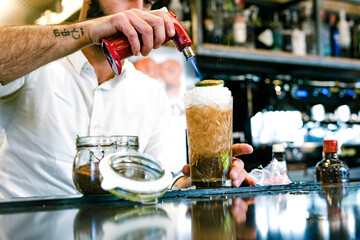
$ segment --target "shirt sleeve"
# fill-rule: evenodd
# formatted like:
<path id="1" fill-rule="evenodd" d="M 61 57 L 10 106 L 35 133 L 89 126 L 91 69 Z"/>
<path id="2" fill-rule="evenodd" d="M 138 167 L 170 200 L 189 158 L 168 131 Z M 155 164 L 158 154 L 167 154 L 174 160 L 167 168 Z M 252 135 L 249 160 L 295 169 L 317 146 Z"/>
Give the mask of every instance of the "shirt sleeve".
<path id="1" fill-rule="evenodd" d="M 165 91 L 158 91 L 158 97 L 156 103 L 156 107 L 154 123 L 150 138 L 148 143 L 145 149 L 145 152 L 153 156 L 163 164 L 168 169 L 173 173 L 179 172 L 176 168 L 176 164 L 172 161 L 171 144 L 171 133 L 170 129 L 171 113 L 171 106 L 168 98 Z"/>
<path id="2" fill-rule="evenodd" d="M 5 85 L 1 85 L 0 83 L 0 97 L 4 97 L 13 93 L 17 91 L 24 85 L 25 81 L 25 76 L 24 76 Z"/>

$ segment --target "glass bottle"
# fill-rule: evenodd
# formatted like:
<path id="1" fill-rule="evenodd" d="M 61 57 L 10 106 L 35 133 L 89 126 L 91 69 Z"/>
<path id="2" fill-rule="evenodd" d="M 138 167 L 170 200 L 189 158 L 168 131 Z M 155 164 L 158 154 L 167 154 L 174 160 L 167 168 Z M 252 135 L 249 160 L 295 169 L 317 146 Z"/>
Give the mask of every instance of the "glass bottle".
<path id="1" fill-rule="evenodd" d="M 349 57 L 350 53 L 351 36 L 350 32 L 350 28 L 349 23 L 346 19 L 346 14 L 345 9 L 340 9 L 340 13 L 339 14 L 340 18 L 338 24 L 339 33 L 340 41 L 340 53 L 341 57 Z"/>
<path id="2" fill-rule="evenodd" d="M 354 19 L 350 19 L 349 22 L 350 29 L 351 35 L 350 57 L 353 58 L 358 58 L 358 36 L 357 29 L 358 27 Z"/>
<path id="3" fill-rule="evenodd" d="M 357 58 L 360 58 L 360 25 L 358 22 L 356 29 L 357 41 L 357 45 L 356 43 L 357 47 L 356 50 L 357 54 Z"/>
<path id="4" fill-rule="evenodd" d="M 323 47 L 323 54 L 326 56 L 331 56 L 331 47 L 330 34 L 331 36 L 329 24 L 326 21 L 326 13 L 325 11 L 321 11 L 321 17 L 322 21 L 321 28 L 321 34 L 322 38 L 321 39 L 321 43 Z"/>
<path id="5" fill-rule="evenodd" d="M 247 34 L 246 31 L 246 21 L 244 16 L 240 14 L 239 14 L 235 16 L 233 26 L 234 41 L 236 46 L 244 46 L 246 39 Z"/>
<path id="6" fill-rule="evenodd" d="M 273 144 L 272 149 L 272 159 L 276 159 L 279 163 L 279 167 L 281 168 L 281 172 L 284 173 L 288 172 L 287 171 L 287 167 L 285 153 L 285 145 L 281 143 L 276 143 L 278 144 Z"/>
<path id="7" fill-rule="evenodd" d="M 247 30 L 246 21 L 247 21 L 244 15 L 244 1 L 242 0 L 235 1 L 235 14 L 233 24 L 233 29 L 234 41 L 236 46 L 244 46 L 246 41 L 247 35 Z"/>
<path id="8" fill-rule="evenodd" d="M 244 15 L 246 23 L 246 28 L 247 26 L 246 33 L 247 33 L 245 46 L 248 48 L 253 49 L 256 47 L 256 39 L 261 23 L 260 19 L 258 17 L 259 8 L 255 5 L 251 5 L 250 7 L 244 10 Z"/>
<path id="9" fill-rule="evenodd" d="M 345 9 L 340 9 L 339 16 L 340 16 L 338 24 L 339 35 L 340 43 L 340 53 L 341 57 L 349 57 L 350 55 L 351 36 L 349 23 L 348 22 L 346 18 L 346 14 Z"/>
<path id="10" fill-rule="evenodd" d="M 291 36 L 292 48 L 292 52 L 293 54 L 302 56 L 306 55 L 306 40 L 305 33 L 301 28 L 301 26 L 299 16 L 297 11 L 295 9 L 292 13 L 292 18 L 293 22 Z"/>
<path id="11" fill-rule="evenodd" d="M 224 27 L 223 5 L 222 1 L 216 0 L 215 1 L 215 11 L 213 14 L 214 32 L 212 43 L 217 44 L 221 44 L 223 43 Z"/>
<path id="12" fill-rule="evenodd" d="M 314 22 L 312 18 L 312 4 L 309 2 L 307 2 L 303 10 L 303 19 L 301 24 L 302 26 L 302 30 L 303 30 L 305 34 L 306 44 L 306 53 L 309 54 L 316 54 L 316 50 L 315 31 L 315 26 Z"/>
<path id="13" fill-rule="evenodd" d="M 279 19 L 279 17 L 278 12 L 275 12 L 274 15 L 273 20 L 270 25 L 271 29 L 273 33 L 273 42 L 272 49 L 275 50 L 281 51 L 282 50 L 283 42 L 283 27 L 282 23 Z"/>
<path id="14" fill-rule="evenodd" d="M 339 30 L 337 26 L 337 18 L 335 14 L 332 14 L 330 18 L 330 34 L 331 46 L 332 56 L 336 57 L 340 57 L 341 53 L 340 41 L 340 37 Z"/>
<path id="15" fill-rule="evenodd" d="M 338 154 L 338 144 L 337 140 L 333 139 L 326 139 L 326 137 L 323 141 L 323 151 L 324 157 L 321 161 L 316 164 L 315 168 L 315 172 L 316 182 L 327 183 L 341 183 L 349 181 L 349 169 L 347 165 L 344 161 L 340 160 Z"/>
<path id="16" fill-rule="evenodd" d="M 283 50 L 287 52 L 292 52 L 292 45 L 291 36 L 292 28 L 291 17 L 291 13 L 289 9 L 286 9 L 283 13 L 285 17 L 285 19 L 282 34 L 283 32 Z"/>

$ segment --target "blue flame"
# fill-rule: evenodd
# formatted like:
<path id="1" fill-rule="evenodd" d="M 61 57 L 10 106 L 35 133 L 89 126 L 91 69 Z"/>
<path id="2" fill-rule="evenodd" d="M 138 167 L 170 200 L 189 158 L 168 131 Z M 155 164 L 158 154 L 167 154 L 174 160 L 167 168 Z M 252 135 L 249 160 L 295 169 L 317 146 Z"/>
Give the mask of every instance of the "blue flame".
<path id="1" fill-rule="evenodd" d="M 203 77 L 198 68 L 195 61 L 195 57 L 190 58 L 189 60 L 192 64 L 197 75 L 200 80 L 200 82 L 203 78 Z"/>

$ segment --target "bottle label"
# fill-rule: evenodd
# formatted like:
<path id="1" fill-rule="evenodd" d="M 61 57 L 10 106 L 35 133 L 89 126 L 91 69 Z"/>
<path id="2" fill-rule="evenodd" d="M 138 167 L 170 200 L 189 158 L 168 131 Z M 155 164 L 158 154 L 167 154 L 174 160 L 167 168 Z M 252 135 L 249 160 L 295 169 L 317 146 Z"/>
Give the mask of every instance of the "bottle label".
<path id="1" fill-rule="evenodd" d="M 273 40 L 274 40 L 272 31 L 269 29 L 265 29 L 264 31 L 260 33 L 257 39 L 262 43 L 268 47 L 271 47 L 273 44 Z"/>

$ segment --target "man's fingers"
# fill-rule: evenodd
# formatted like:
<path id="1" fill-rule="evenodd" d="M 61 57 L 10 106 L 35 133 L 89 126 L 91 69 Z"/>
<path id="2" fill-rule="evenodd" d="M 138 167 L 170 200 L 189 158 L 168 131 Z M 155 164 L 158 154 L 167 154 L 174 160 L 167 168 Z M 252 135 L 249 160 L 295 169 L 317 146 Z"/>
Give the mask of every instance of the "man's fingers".
<path id="1" fill-rule="evenodd" d="M 168 14 L 161 10 L 146 12 L 141 11 L 137 9 L 132 10 L 136 17 L 133 16 L 134 22 L 130 20 L 142 38 L 143 45 L 141 51 L 142 55 L 146 55 L 153 49 L 159 48 L 165 41 L 167 36 L 171 37 L 175 34 L 175 30 L 174 25 L 171 19 Z"/>
<path id="2" fill-rule="evenodd" d="M 166 30 L 167 36 L 172 37 L 175 35 L 175 29 L 174 24 L 172 20 L 168 14 L 162 10 L 153 10 L 152 13 L 164 19 L 164 23 Z"/>
<path id="3" fill-rule="evenodd" d="M 143 56 L 148 55 L 152 49 L 160 47 L 165 41 L 167 36 L 171 37 L 175 35 L 175 30 L 173 22 L 167 13 L 161 10 L 153 11 L 142 11 L 138 9 L 132 9 L 113 15 L 114 19 L 113 21 L 115 25 L 117 30 L 121 32 L 126 36 L 130 43 L 132 50 L 133 54 L 138 55 L 140 51 Z M 140 43 L 140 39 L 141 37 L 141 45 Z"/>
<path id="4" fill-rule="evenodd" d="M 246 176 L 244 180 L 244 182 L 251 186 L 256 186 L 256 183 L 255 179 L 254 179 L 251 177 L 247 175 Z"/>
<path id="5" fill-rule="evenodd" d="M 115 22 L 116 27 L 118 31 L 123 33 L 125 35 L 131 46 L 132 52 L 135 55 L 140 55 L 141 45 L 139 38 L 139 35 L 136 28 L 132 25 L 132 23 L 129 19 L 129 13 L 125 12 L 114 15 L 113 21 Z"/>
<path id="6" fill-rule="evenodd" d="M 130 23 L 136 30 L 139 36 L 141 36 L 142 41 L 141 52 L 143 56 L 145 56 L 149 54 L 149 53 L 152 49 L 154 45 L 154 31 L 152 22 L 150 20 L 151 15 L 136 9 L 134 9 L 126 12 Z"/>
<path id="7" fill-rule="evenodd" d="M 239 144 L 233 144 L 232 147 L 232 153 L 233 155 L 231 156 L 235 157 L 239 155 L 246 154 L 251 154 L 253 151 L 253 147 L 251 145 L 243 143 Z"/>
<path id="8" fill-rule="evenodd" d="M 232 179 L 232 186 L 237 187 L 239 187 L 242 183 L 246 177 L 246 172 L 243 168 L 241 171 L 240 169 L 240 172 L 237 178 L 238 179 Z"/>
<path id="9" fill-rule="evenodd" d="M 239 187 L 244 180 L 246 176 L 246 173 L 244 169 L 244 163 L 239 159 L 233 158 L 233 162 L 232 167 L 230 173 L 230 177 L 232 181 L 232 186 L 237 187 Z"/>

